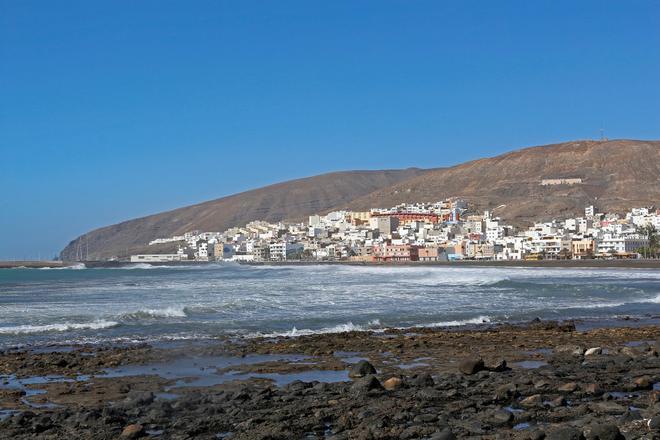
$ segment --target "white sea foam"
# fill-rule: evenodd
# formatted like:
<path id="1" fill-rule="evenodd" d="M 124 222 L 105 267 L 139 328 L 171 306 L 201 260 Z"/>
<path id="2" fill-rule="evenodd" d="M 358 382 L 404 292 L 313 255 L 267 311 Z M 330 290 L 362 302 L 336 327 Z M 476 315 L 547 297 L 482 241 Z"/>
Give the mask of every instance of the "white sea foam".
<path id="1" fill-rule="evenodd" d="M 93 330 L 113 327 L 118 325 L 118 323 L 113 321 L 98 320 L 98 321 L 83 323 L 68 323 L 41 325 L 26 325 L 16 326 L 0 327 L 0 334 L 27 334 L 53 332 L 62 332 L 74 330 L 95 329 Z"/>
<path id="2" fill-rule="evenodd" d="M 165 307 L 167 308 L 155 309 L 142 309 L 135 312 L 123 314 L 120 318 L 127 319 L 154 318 L 162 318 L 183 317 L 187 316 L 185 307 Z"/>
<path id="3" fill-rule="evenodd" d="M 285 332 L 277 332 L 265 334 L 261 333 L 251 334 L 247 337 L 295 337 L 319 334 L 325 334 L 344 333 L 354 331 L 379 330 L 381 329 L 381 322 L 376 318 L 375 320 L 370 321 L 365 325 L 356 325 L 351 322 L 330 327 L 318 329 L 298 329 L 294 326 L 291 331 Z"/>
<path id="4" fill-rule="evenodd" d="M 472 268 L 426 267 L 418 267 L 404 266 L 400 267 L 392 266 L 339 266 L 336 270 L 340 273 L 347 273 L 351 275 L 363 275 L 379 277 L 380 278 L 385 277 L 408 284 L 433 285 L 488 285 L 493 284 L 510 279 L 510 273 L 503 271 L 484 270 Z"/>
<path id="5" fill-rule="evenodd" d="M 72 265 L 59 267 L 47 267 L 39 268 L 39 270 L 81 270 L 86 269 L 86 265 L 83 263 L 77 263 Z"/>
<path id="6" fill-rule="evenodd" d="M 134 270 L 136 269 L 151 269 L 155 268 L 155 266 L 145 263 L 136 263 L 134 264 L 127 265 L 125 266 L 121 266 L 113 268 L 109 268 L 112 269 Z"/>
<path id="7" fill-rule="evenodd" d="M 414 327 L 451 327 L 469 325 L 482 324 L 491 322 L 491 318 L 487 316 L 479 316 L 475 318 L 471 318 L 463 320 L 457 320 L 445 321 L 428 324 L 418 325 Z"/>
<path id="8" fill-rule="evenodd" d="M 220 263 L 182 264 L 162 264 L 140 263 L 134 263 L 112 267 L 98 267 L 97 270 L 142 270 L 159 269 L 182 270 L 210 270 L 219 269 L 225 267 L 230 267 L 239 266 L 235 263 L 229 262 L 224 262 Z"/>
<path id="9" fill-rule="evenodd" d="M 606 302 L 604 303 L 600 303 L 578 304 L 572 304 L 563 306 L 558 308 L 569 309 L 591 309 L 610 308 L 619 307 L 629 303 L 625 303 L 627 302 Z M 642 301 L 630 301 L 630 303 L 640 302 Z"/>

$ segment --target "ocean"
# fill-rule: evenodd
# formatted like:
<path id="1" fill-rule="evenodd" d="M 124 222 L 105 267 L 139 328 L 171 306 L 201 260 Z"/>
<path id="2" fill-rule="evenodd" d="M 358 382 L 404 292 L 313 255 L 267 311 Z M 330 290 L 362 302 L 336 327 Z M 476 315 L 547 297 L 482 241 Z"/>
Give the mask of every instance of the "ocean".
<path id="1" fill-rule="evenodd" d="M 86 268 L 82 265 L 57 269 L 0 269 L 0 348 L 51 344 L 155 342 L 232 336 L 297 335 L 367 329 L 457 326 L 504 322 L 521 322 L 535 318 L 563 320 L 576 319 L 597 325 L 626 316 L 660 322 L 660 271 L 651 269 L 475 267 L 310 265 L 306 266 L 253 266 L 230 264 L 213 264 L 194 266 L 152 266 L 137 264 L 119 268 Z"/>

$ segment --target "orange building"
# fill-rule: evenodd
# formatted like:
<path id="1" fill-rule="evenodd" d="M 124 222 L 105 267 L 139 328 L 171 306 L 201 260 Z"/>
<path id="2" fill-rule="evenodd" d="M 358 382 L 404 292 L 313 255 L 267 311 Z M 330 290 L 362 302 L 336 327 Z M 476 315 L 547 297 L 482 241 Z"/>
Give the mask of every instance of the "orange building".
<path id="1" fill-rule="evenodd" d="M 438 214 L 430 213 L 418 213 L 398 212 L 396 213 L 372 213 L 370 217 L 394 217 L 398 218 L 400 224 L 405 224 L 410 223 L 416 221 L 421 221 L 433 223 L 437 223 L 441 220 Z"/>
<path id="2" fill-rule="evenodd" d="M 378 262 L 396 262 L 419 261 L 419 248 L 416 246 L 406 244 L 404 245 L 395 245 L 375 246 L 373 250 L 373 261 Z"/>

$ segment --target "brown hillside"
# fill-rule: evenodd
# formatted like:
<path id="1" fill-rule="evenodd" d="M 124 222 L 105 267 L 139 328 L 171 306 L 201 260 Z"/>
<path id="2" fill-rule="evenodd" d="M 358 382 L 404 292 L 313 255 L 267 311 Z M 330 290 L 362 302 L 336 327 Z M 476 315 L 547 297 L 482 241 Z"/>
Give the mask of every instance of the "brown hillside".
<path id="1" fill-rule="evenodd" d="M 387 188 L 383 188 L 345 205 L 346 208 L 359 209 L 375 206 L 393 206 L 401 202 L 433 201 L 453 196 L 463 197 L 480 210 L 506 205 L 497 209 L 496 214 L 516 224 L 524 224 L 537 219 L 575 215 L 581 213 L 585 205 L 593 204 L 602 210 L 622 211 L 634 206 L 642 206 L 660 203 L 660 141 L 646 141 L 616 140 L 612 141 L 578 141 L 538 147 L 527 148 L 491 158 L 476 160 L 452 167 L 434 170 Z M 540 185 L 541 179 L 582 178 L 582 184 L 544 186 Z"/>
<path id="2" fill-rule="evenodd" d="M 137 252 L 145 252 L 147 243 L 156 238 L 178 235 L 190 230 L 223 231 L 231 227 L 241 225 L 253 220 L 263 220 L 274 222 L 290 218 L 297 218 L 326 210 L 337 205 L 343 204 L 381 188 L 386 188 L 401 181 L 423 174 L 423 170 L 411 168 L 403 170 L 363 171 L 338 172 L 289 181 L 170 211 L 128 221 L 94 230 L 72 241 L 60 254 L 63 260 L 76 260 L 81 254 L 91 260 L 125 256 Z"/>
<path id="3" fill-rule="evenodd" d="M 389 207 L 403 202 L 434 201 L 454 196 L 463 197 L 477 210 L 497 208 L 494 213 L 519 226 L 538 219 L 579 215 L 586 204 L 593 204 L 602 210 L 622 211 L 634 206 L 656 205 L 660 200 L 660 141 L 617 140 L 613 141 L 578 141 L 523 149 L 491 158 L 476 160 L 448 168 L 425 170 L 357 171 L 333 173 L 290 181 L 94 230 L 72 241 L 61 253 L 63 259 L 75 259 L 80 250 L 89 249 L 88 259 L 98 259 L 149 251 L 146 245 L 153 238 L 177 235 L 190 230 L 219 231 L 255 220 L 277 221 L 288 219 L 302 219 L 309 214 L 347 208 L 360 210 L 375 207 Z M 541 186 L 541 179 L 581 178 L 582 184 Z"/>

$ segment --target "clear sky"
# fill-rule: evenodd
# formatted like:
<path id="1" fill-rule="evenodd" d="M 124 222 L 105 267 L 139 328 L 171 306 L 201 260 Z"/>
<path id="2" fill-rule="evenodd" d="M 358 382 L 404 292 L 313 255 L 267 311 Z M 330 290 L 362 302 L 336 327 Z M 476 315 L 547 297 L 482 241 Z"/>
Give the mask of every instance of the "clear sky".
<path id="1" fill-rule="evenodd" d="M 410 1 L 370 0 L 102 1 L 0 0 L 0 258 L 50 258 L 77 235 L 96 227 L 280 181 L 335 170 L 444 166 L 525 146 L 582 138 L 598 138 L 601 126 L 610 138 L 660 139 L 660 1 Z"/>

